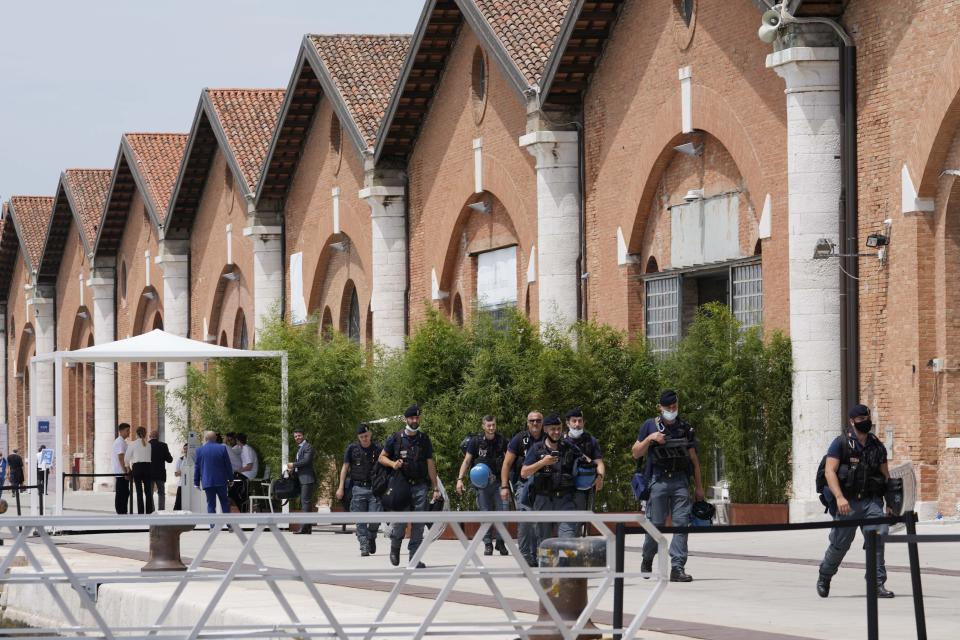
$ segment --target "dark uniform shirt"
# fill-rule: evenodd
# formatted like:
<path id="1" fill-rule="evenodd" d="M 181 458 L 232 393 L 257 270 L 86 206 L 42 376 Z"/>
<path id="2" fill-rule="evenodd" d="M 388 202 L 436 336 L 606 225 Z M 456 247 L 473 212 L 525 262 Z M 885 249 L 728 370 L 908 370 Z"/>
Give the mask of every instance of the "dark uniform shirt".
<path id="1" fill-rule="evenodd" d="M 481 463 L 487 464 L 490 468 L 498 477 L 507 448 L 508 444 L 507 440 L 500 434 L 496 434 L 492 440 L 486 439 L 485 435 L 480 435 L 471 439 L 467 447 L 466 452 L 472 456 L 472 460 L 474 464 Z"/>
<path id="2" fill-rule="evenodd" d="M 392 434 L 386 441 L 384 448 L 391 460 L 404 460 L 401 471 L 408 480 L 419 483 L 428 481 L 427 460 L 434 458 L 432 443 L 428 435 L 418 432 L 412 436 L 408 435 L 405 430 Z"/>

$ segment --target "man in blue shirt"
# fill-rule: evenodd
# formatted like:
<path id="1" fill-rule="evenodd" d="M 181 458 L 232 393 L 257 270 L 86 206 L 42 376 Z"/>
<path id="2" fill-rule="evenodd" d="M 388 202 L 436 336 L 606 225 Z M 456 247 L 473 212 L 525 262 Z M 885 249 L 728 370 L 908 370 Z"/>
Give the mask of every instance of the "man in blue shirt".
<path id="1" fill-rule="evenodd" d="M 578 490 L 574 495 L 576 510 L 588 510 L 592 507 L 589 499 L 591 492 L 598 491 L 602 489 L 605 472 L 605 465 L 603 459 L 603 452 L 598 440 L 584 428 L 584 418 L 580 408 L 569 410 L 565 415 L 567 426 L 567 441 L 579 449 L 582 454 L 588 458 L 595 467 L 596 476 L 591 490 Z"/>
<path id="2" fill-rule="evenodd" d="M 221 512 L 226 514 L 230 512 L 228 500 L 228 484 L 233 475 L 232 467 L 229 454 L 225 445 L 216 442 L 217 438 L 216 433 L 212 431 L 205 431 L 204 436 L 205 444 L 196 451 L 194 478 L 194 484 L 197 488 L 202 487 L 206 495 L 207 513 L 216 513 L 216 503 L 219 498 Z"/>
<path id="3" fill-rule="evenodd" d="M 868 407 L 859 403 L 849 411 L 849 429 L 845 434 L 834 439 L 828 448 L 824 472 L 830 493 L 829 509 L 835 520 L 877 518 L 884 516 L 883 498 L 889 476 L 886 447 L 871 431 L 873 426 Z M 855 528 L 837 528 L 830 530 L 829 544 L 820 567 L 817 588 L 818 595 L 825 598 L 829 596 L 830 583 L 856 534 Z M 877 595 L 881 598 L 893 598 L 895 594 L 885 588 L 886 575 L 883 538 L 879 537 L 877 547 L 877 575 L 865 577 L 877 581 Z M 882 536 L 888 532 L 888 525 L 861 526 L 861 532 L 876 531 Z"/>
<path id="4" fill-rule="evenodd" d="M 515 502 L 517 510 L 529 510 L 525 503 L 529 489 L 529 481 L 520 478 L 520 471 L 528 450 L 536 443 L 543 439 L 543 414 L 538 411 L 530 411 L 527 416 L 527 429 L 516 434 L 509 442 L 500 473 L 501 480 L 500 495 L 502 501 L 509 502 L 512 483 L 513 487 Z M 518 545 L 529 566 L 537 566 L 537 554 L 538 542 L 536 534 L 536 528 L 533 523 L 525 522 L 518 524 Z"/>
<path id="5" fill-rule="evenodd" d="M 544 439 L 531 447 L 527 453 L 521 471 L 521 477 L 531 483 L 531 490 L 534 494 L 533 511 L 575 511 L 576 507 L 574 494 L 577 492 L 573 472 L 573 467 L 577 456 L 569 446 L 562 446 L 563 435 L 560 417 L 551 414 L 544 421 Z M 537 528 L 537 537 L 541 540 L 554 536 L 555 525 L 557 538 L 576 538 L 579 522 L 564 522 L 557 525 L 550 523 L 539 524 Z"/>
<path id="6" fill-rule="evenodd" d="M 379 512 L 383 510 L 379 497 L 372 493 L 373 472 L 376 467 L 382 447 L 373 441 L 373 435 L 366 423 L 360 423 L 356 429 L 357 439 L 346 448 L 340 473 L 339 484 L 335 495 L 338 500 L 343 500 L 346 494 L 346 484 L 348 477 L 351 484 L 349 511 L 356 513 Z M 356 532 L 360 547 L 360 556 L 365 557 L 376 553 L 376 536 L 379 529 L 379 523 L 357 523 Z"/>
<path id="7" fill-rule="evenodd" d="M 462 494 L 465 489 L 464 477 L 474 464 L 485 464 L 490 470 L 488 482 L 484 487 L 475 487 L 477 493 L 476 500 L 478 511 L 505 511 L 508 503 L 500 498 L 498 479 L 501 473 L 508 443 L 506 439 L 497 432 L 496 417 L 487 414 L 482 420 L 482 434 L 470 438 L 459 471 L 456 487 L 457 494 Z M 502 556 L 509 553 L 499 535 L 490 527 L 484 537 L 484 555 L 489 556 L 493 554 L 493 539 L 496 538 L 496 549 Z"/>
<path id="8" fill-rule="evenodd" d="M 631 451 L 634 460 L 646 456 L 645 471 L 650 480 L 650 494 L 647 503 L 646 516 L 653 525 L 659 528 L 665 525 L 667 514 L 671 514 L 673 526 L 686 526 L 690 524 L 692 504 L 689 493 L 691 475 L 694 481 L 696 501 L 704 500 L 704 495 L 696 442 L 693 427 L 679 417 L 678 394 L 672 390 L 666 390 L 661 393 L 658 408 L 660 415 L 645 421 L 640 430 Z M 691 582 L 693 577 L 684 572 L 688 554 L 687 545 L 687 534 L 674 534 L 670 545 L 671 567 L 670 582 Z M 653 559 L 657 551 L 657 543 L 651 536 L 646 535 L 642 553 L 641 572 L 651 573 Z"/>

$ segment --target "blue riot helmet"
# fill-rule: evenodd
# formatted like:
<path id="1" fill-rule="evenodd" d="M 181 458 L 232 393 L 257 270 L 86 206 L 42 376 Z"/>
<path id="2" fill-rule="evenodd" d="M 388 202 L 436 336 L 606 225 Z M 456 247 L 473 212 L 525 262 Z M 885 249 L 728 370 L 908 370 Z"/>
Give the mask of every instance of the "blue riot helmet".
<path id="1" fill-rule="evenodd" d="M 484 463 L 478 463 L 472 467 L 469 473 L 471 482 L 473 486 L 479 489 L 483 489 L 490 485 L 493 475 L 489 466 Z"/>
<path id="2" fill-rule="evenodd" d="M 587 491 L 592 488 L 597 476 L 596 465 L 584 463 L 578 460 L 574 464 L 574 473 L 576 489 L 582 491 Z"/>

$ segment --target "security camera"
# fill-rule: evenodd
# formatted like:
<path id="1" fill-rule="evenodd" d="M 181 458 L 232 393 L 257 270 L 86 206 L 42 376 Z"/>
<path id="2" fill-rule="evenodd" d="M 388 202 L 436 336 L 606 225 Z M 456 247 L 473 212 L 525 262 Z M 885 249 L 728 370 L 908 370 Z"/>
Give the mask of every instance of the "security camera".
<path id="1" fill-rule="evenodd" d="M 780 30 L 783 25 L 784 20 L 782 12 L 782 5 L 777 5 L 762 14 L 762 23 L 758 30 L 758 36 L 761 41 L 769 44 L 774 42 L 778 36 Z"/>

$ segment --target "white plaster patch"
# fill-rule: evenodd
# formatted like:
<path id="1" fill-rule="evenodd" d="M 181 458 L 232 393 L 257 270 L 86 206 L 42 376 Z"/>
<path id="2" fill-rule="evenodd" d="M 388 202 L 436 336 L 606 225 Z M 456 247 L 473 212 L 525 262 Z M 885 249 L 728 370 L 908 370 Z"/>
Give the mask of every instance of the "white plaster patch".
<path id="1" fill-rule="evenodd" d="M 475 193 L 480 193 L 484 190 L 483 185 L 482 146 L 482 138 L 477 138 L 473 140 L 474 162 Z"/>
<path id="2" fill-rule="evenodd" d="M 536 282 L 536 245 L 532 245 L 531 250 L 528 262 L 527 275 L 527 283 L 530 284 Z"/>
<path id="3" fill-rule="evenodd" d="M 637 263 L 637 257 L 630 254 L 629 255 L 622 228 L 618 226 L 616 234 L 617 248 L 617 255 L 618 265 L 622 266 L 628 264 Z"/>
<path id="4" fill-rule="evenodd" d="M 693 132 L 692 115 L 692 67 L 687 66 L 679 69 L 679 76 L 681 92 L 681 107 L 682 111 L 681 124 L 683 134 Z"/>
<path id="5" fill-rule="evenodd" d="M 301 251 L 290 255 L 290 273 L 291 299 L 291 320 L 293 324 L 301 324 L 307 321 L 307 311 L 304 296 L 302 259 L 303 255 Z"/>
<path id="6" fill-rule="evenodd" d="M 902 200 L 901 205 L 902 215 L 908 215 L 914 213 L 921 212 L 925 213 L 934 211 L 934 200 L 931 198 L 919 198 L 908 168 L 905 163 L 902 168 L 901 177 L 901 194 Z"/>
<path id="7" fill-rule="evenodd" d="M 150 271 L 150 254 L 149 250 L 144 252 L 145 264 L 145 286 L 147 287 L 151 286 Z"/>
<path id="8" fill-rule="evenodd" d="M 333 232 L 335 234 L 340 234 L 340 189 L 338 186 L 332 189 Z"/>
<path id="9" fill-rule="evenodd" d="M 946 449 L 960 449 L 960 437 L 951 437 L 946 439 L 945 446 Z"/>
<path id="10" fill-rule="evenodd" d="M 232 224 L 226 224 L 226 265 L 233 265 L 232 246 L 232 231 L 233 229 Z"/>
<path id="11" fill-rule="evenodd" d="M 761 239 L 769 239 L 772 234 L 771 209 L 771 195 L 768 193 L 765 198 L 759 223 L 758 236 Z"/>
<path id="12" fill-rule="evenodd" d="M 432 300 L 440 300 L 446 298 L 449 292 L 441 291 L 439 287 L 439 281 L 435 269 L 431 269 L 431 296 Z"/>

